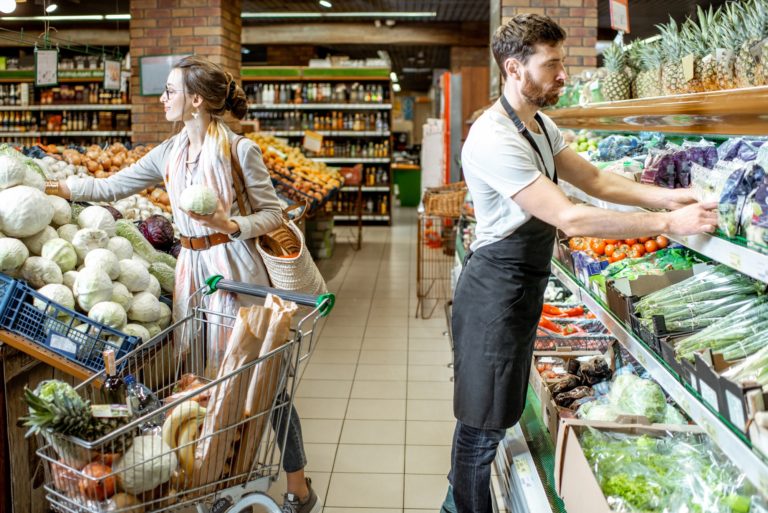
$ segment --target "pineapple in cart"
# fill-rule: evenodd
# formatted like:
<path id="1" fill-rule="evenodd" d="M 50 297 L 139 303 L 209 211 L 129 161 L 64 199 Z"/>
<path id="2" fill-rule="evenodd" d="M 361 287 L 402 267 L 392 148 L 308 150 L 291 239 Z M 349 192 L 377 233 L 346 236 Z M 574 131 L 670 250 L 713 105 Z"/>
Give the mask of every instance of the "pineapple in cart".
<path id="1" fill-rule="evenodd" d="M 743 12 L 741 18 L 745 39 L 737 51 L 734 67 L 735 83 L 737 87 L 752 87 L 761 85 L 763 75 L 761 62 L 758 58 L 761 52 L 761 47 L 764 48 L 768 43 L 763 41 L 768 14 L 768 4 L 763 0 L 753 0 L 743 4 Z"/>
<path id="2" fill-rule="evenodd" d="M 659 41 L 654 41 L 649 43 L 643 42 L 638 42 L 633 44 L 634 53 L 637 57 L 637 61 L 636 65 L 638 72 L 633 83 L 634 95 L 639 98 L 653 97 L 661 95 L 660 81 L 660 73 L 662 62 L 662 56 L 661 45 Z"/>
<path id="3" fill-rule="evenodd" d="M 601 81 L 603 96 L 606 101 L 616 101 L 625 100 L 630 98 L 630 79 L 627 73 L 627 54 L 621 46 L 613 42 L 603 53 L 605 76 Z"/>
<path id="4" fill-rule="evenodd" d="M 673 95 L 685 93 L 685 80 L 682 61 L 683 53 L 683 47 L 678 26 L 674 19 L 671 18 L 668 24 L 657 25 L 661 36 L 661 44 L 664 57 L 661 69 L 662 87 L 662 91 L 664 95 Z"/>

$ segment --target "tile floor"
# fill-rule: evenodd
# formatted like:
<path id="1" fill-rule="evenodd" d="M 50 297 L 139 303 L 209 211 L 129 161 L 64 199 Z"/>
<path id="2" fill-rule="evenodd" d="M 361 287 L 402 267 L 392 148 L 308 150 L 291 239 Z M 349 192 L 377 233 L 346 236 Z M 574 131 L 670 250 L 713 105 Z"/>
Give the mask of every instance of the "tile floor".
<path id="1" fill-rule="evenodd" d="M 301 418 L 308 461 L 307 472 L 324 503 L 324 513 L 406 513 L 422 511 L 438 511 L 446 492 L 454 418 L 452 412 L 451 355 L 443 309 L 437 309 L 430 320 L 416 319 L 416 216 L 413 208 L 397 211 L 393 227 L 365 227 L 362 250 L 353 251 L 351 241 L 354 235 L 350 228 L 337 227 L 337 249 L 333 259 L 318 263 L 331 291 L 337 294 L 336 307 L 323 327 L 315 351 L 303 373 L 295 400 Z M 282 494 L 284 486 L 279 481 L 270 492 L 275 495 Z"/>

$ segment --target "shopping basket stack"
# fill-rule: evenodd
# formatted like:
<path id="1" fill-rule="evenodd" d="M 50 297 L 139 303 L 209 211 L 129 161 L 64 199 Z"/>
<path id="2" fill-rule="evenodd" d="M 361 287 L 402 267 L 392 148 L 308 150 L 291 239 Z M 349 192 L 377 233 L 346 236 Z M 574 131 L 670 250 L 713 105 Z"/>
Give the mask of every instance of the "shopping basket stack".
<path id="1" fill-rule="evenodd" d="M 451 274 L 454 264 L 458 221 L 467 191 L 464 181 L 440 187 L 426 189 L 423 199 L 423 212 L 419 214 L 418 228 L 417 271 L 417 317 L 429 318 L 440 303 L 451 298 Z"/>

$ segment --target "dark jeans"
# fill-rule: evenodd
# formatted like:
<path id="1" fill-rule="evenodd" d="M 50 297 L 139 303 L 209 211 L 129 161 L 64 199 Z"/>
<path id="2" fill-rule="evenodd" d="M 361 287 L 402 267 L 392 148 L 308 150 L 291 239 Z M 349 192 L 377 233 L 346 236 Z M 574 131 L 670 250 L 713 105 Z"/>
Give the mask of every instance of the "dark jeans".
<path id="1" fill-rule="evenodd" d="M 272 425 L 277 433 L 277 441 L 280 448 L 283 460 L 283 468 L 286 473 L 290 473 L 298 471 L 304 468 L 307 462 L 303 444 L 301 425 L 297 411 L 292 404 L 290 419 L 287 423 L 284 418 L 288 412 L 286 408 L 281 408 L 280 413 L 272 415 Z M 284 391 L 278 400 L 280 403 L 289 401 L 289 395 Z"/>
<path id="2" fill-rule="evenodd" d="M 448 478 L 452 486 L 453 496 L 457 513 L 490 513 L 492 509 L 490 486 L 491 465 L 496 456 L 498 446 L 507 431 L 503 429 L 480 429 L 469 426 L 457 420 L 453 441 L 451 459 L 451 469 Z"/>

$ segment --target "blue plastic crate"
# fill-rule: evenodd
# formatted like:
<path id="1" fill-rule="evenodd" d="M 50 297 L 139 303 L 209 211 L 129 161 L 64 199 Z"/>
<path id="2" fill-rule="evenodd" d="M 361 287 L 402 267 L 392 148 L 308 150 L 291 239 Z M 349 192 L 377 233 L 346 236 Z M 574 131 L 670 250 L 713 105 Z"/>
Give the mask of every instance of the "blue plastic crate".
<path id="1" fill-rule="evenodd" d="M 18 281 L 4 274 L 0 273 L 0 319 L 5 311 L 13 295 L 16 285 Z"/>
<path id="2" fill-rule="evenodd" d="M 114 348 L 116 361 L 136 348 L 141 340 L 137 337 L 127 335 L 93 320 L 82 314 L 69 309 L 43 296 L 23 282 L 15 281 L 9 298 L 5 299 L 6 305 L 0 318 L 0 327 L 21 336 L 94 372 L 99 372 L 105 369 L 102 354 L 105 349 Z M 44 304 L 44 310 L 32 305 L 35 298 Z M 87 331 L 83 328 L 76 329 L 75 325 L 87 324 Z"/>

